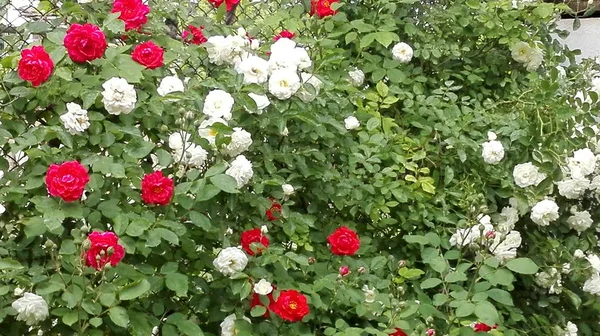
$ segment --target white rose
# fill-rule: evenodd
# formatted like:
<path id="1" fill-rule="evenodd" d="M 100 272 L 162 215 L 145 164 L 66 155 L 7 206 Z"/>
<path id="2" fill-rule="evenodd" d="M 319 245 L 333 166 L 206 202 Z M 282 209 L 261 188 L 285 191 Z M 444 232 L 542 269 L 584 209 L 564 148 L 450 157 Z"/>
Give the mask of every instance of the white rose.
<path id="1" fill-rule="evenodd" d="M 577 259 L 580 259 L 585 257 L 585 256 L 582 250 L 578 249 L 576 249 L 573 254 L 573 257 Z"/>
<path id="2" fill-rule="evenodd" d="M 392 51 L 393 58 L 398 61 L 402 63 L 406 63 L 410 62 L 413 56 L 413 50 L 411 46 L 403 42 L 400 42 L 393 46 Z"/>
<path id="3" fill-rule="evenodd" d="M 295 71 L 285 70 L 275 70 L 272 74 L 269 80 L 269 92 L 279 99 L 284 100 L 288 99 L 297 92 L 301 85 L 300 79 Z"/>
<path id="4" fill-rule="evenodd" d="M 490 245 L 489 250 L 501 262 L 505 262 L 516 257 L 517 253 L 517 248 L 521 246 L 522 240 L 520 233 L 517 231 L 511 231 L 506 235 L 505 239 L 501 241 L 502 234 L 495 235 L 493 243 Z"/>
<path id="5" fill-rule="evenodd" d="M 580 212 L 576 211 L 567 220 L 567 222 L 571 228 L 579 232 L 580 233 L 591 227 L 593 221 L 589 212 L 587 211 L 582 211 Z"/>
<path id="6" fill-rule="evenodd" d="M 16 318 L 17 321 L 24 321 L 27 325 L 31 326 L 35 325 L 44 320 L 49 316 L 48 306 L 46 302 L 42 297 L 32 293 L 26 292 L 23 296 L 12 303 L 12 307 L 16 310 L 18 314 Z"/>
<path id="7" fill-rule="evenodd" d="M 235 314 L 230 314 L 232 315 L 227 316 L 224 320 L 220 325 L 221 329 L 221 336 L 235 336 L 239 333 L 238 332 L 235 326 L 236 316 Z M 250 323 L 252 321 L 246 317 L 242 317 Z"/>
<path id="8" fill-rule="evenodd" d="M 246 48 L 250 46 L 249 40 L 245 37 L 240 36 L 236 35 L 230 35 L 226 37 L 226 41 L 225 43 L 226 47 L 224 51 L 225 55 L 225 62 L 234 65 L 241 61 L 249 56 L 248 51 L 247 53 Z"/>
<path id="9" fill-rule="evenodd" d="M 244 75 L 243 84 L 261 84 L 266 82 L 268 78 L 269 72 L 269 65 L 267 61 L 257 56 L 249 56 L 237 64 L 235 68 L 236 72 L 240 74 Z"/>
<path id="10" fill-rule="evenodd" d="M 296 48 L 296 42 L 288 38 L 280 38 L 272 44 L 270 48 L 271 55 L 276 54 L 284 54 L 288 53 Z"/>
<path id="11" fill-rule="evenodd" d="M 105 89 L 102 93 L 103 98 L 102 101 L 108 113 L 115 115 L 126 114 L 130 113 L 135 107 L 137 100 L 137 95 L 134 86 L 127 83 L 126 79 L 114 77 L 107 81 L 101 86 Z"/>
<path id="12" fill-rule="evenodd" d="M 595 271 L 600 272 L 600 257 L 594 254 L 591 254 L 586 257 L 585 257 Z"/>
<path id="13" fill-rule="evenodd" d="M 68 132 L 73 135 L 79 134 L 83 132 L 90 127 L 90 124 L 88 116 L 88 111 L 83 109 L 79 104 L 73 103 L 66 103 L 67 112 L 60 116 L 60 119 Z"/>
<path id="14" fill-rule="evenodd" d="M 189 141 L 190 137 L 190 134 L 182 131 L 183 132 L 176 132 L 170 135 L 168 140 L 168 144 L 170 148 L 174 150 L 178 150 L 183 149 L 185 144 Z"/>
<path id="15" fill-rule="evenodd" d="M 530 162 L 526 162 L 528 163 L 519 164 L 515 166 L 513 171 L 513 175 L 515 182 L 519 187 L 524 188 L 531 186 L 536 186 L 547 177 L 545 174 L 539 172 L 539 169 Z"/>
<path id="16" fill-rule="evenodd" d="M 189 141 L 191 137 L 187 132 L 177 132 L 169 135 L 169 146 L 173 151 L 172 156 L 174 161 L 184 163 L 182 164 L 202 169 L 208 157 L 208 152 L 201 147 Z"/>
<path id="17" fill-rule="evenodd" d="M 253 289 L 256 294 L 262 295 L 266 295 L 270 294 L 273 290 L 272 284 L 266 280 L 262 278 L 259 282 L 254 285 L 254 289 Z"/>
<path id="18" fill-rule="evenodd" d="M 269 106 L 270 102 L 267 96 L 265 95 L 261 95 L 253 93 L 249 93 L 248 96 L 252 99 L 253 99 L 256 105 L 257 105 L 257 109 L 256 114 L 262 114 L 263 110 Z M 254 113 L 248 109 L 247 109 L 246 110 L 250 113 Z"/>
<path id="19" fill-rule="evenodd" d="M 512 58 L 516 61 L 520 63 L 525 63 L 529 60 L 531 56 L 530 56 L 533 51 L 533 49 L 528 43 L 521 41 L 513 45 L 511 55 L 512 53 Z"/>
<path id="20" fill-rule="evenodd" d="M 564 336 L 578 336 L 578 326 L 573 323 L 569 321 L 567 324 L 566 329 Z"/>
<path id="21" fill-rule="evenodd" d="M 238 188 L 240 188 L 247 184 L 253 176 L 252 163 L 243 155 L 239 155 L 230 163 L 230 167 L 226 170 L 226 174 L 232 177 L 236 180 Z"/>
<path id="22" fill-rule="evenodd" d="M 216 258 L 214 259 L 213 264 L 217 269 L 218 271 L 227 276 L 230 276 L 236 273 L 243 271 L 247 265 L 248 261 L 248 258 L 244 252 L 240 248 L 236 247 L 229 247 L 221 250 Z"/>
<path id="23" fill-rule="evenodd" d="M 226 120 L 231 120 L 232 116 L 231 112 L 234 104 L 234 100 L 232 96 L 228 93 L 222 90 L 212 90 L 206 97 L 204 102 L 203 113 L 210 118 L 222 118 Z"/>
<path id="24" fill-rule="evenodd" d="M 593 152 L 589 148 L 585 148 L 576 151 L 573 153 L 573 157 L 568 159 L 567 167 L 570 169 L 571 175 L 575 178 L 581 178 L 588 175 L 593 173 L 595 171 L 597 158 Z"/>
<path id="25" fill-rule="evenodd" d="M 357 128 L 360 127 L 360 122 L 357 118 L 353 116 L 348 116 L 350 117 L 345 118 L 344 123 L 346 129 L 348 130 L 352 130 Z"/>
<path id="26" fill-rule="evenodd" d="M 209 62 L 213 63 L 217 65 L 221 65 L 227 62 L 232 48 L 231 41 L 227 39 L 223 36 L 210 36 L 204 44 L 206 48 L 209 58 Z"/>
<path id="27" fill-rule="evenodd" d="M 182 81 L 176 76 L 167 76 L 162 79 L 158 88 L 157 89 L 158 94 L 163 97 L 171 93 L 176 92 L 184 92 L 184 85 Z"/>
<path id="28" fill-rule="evenodd" d="M 289 184 L 283 184 L 282 186 L 282 190 L 284 194 L 284 195 L 289 196 L 293 194 L 294 192 L 295 191 L 293 186 Z"/>
<path id="29" fill-rule="evenodd" d="M 488 132 L 488 141 L 482 144 L 482 156 L 485 162 L 489 164 L 496 164 L 500 162 L 503 158 L 505 153 L 503 146 L 501 142 L 496 140 L 496 134 L 493 132 Z"/>
<path id="30" fill-rule="evenodd" d="M 300 75 L 302 80 L 302 85 L 296 94 L 301 100 L 307 103 L 313 101 L 317 97 L 322 86 L 322 81 L 315 76 L 311 74 L 302 72 Z M 307 86 L 311 86 L 313 88 L 308 88 Z"/>
<path id="31" fill-rule="evenodd" d="M 600 274 L 596 271 L 589 279 L 585 281 L 583 288 L 582 287 L 583 291 L 587 292 L 593 295 L 600 295 Z"/>
<path id="32" fill-rule="evenodd" d="M 500 213 L 500 217 L 498 221 L 498 231 L 505 233 L 512 230 L 519 219 L 519 214 L 518 210 L 514 207 L 510 206 L 511 207 L 504 207 Z"/>
<path id="33" fill-rule="evenodd" d="M 243 128 L 236 127 L 230 137 L 230 143 L 226 145 L 223 151 L 226 154 L 233 157 L 238 155 L 248 150 L 252 143 L 252 139 L 250 133 L 242 129 Z"/>
<path id="34" fill-rule="evenodd" d="M 527 56 L 529 56 L 526 63 L 525 62 L 526 70 L 529 71 L 534 71 L 542 64 L 544 55 L 543 50 L 536 47 L 537 48 L 533 48 L 532 52 Z"/>
<path id="35" fill-rule="evenodd" d="M 363 85 L 365 79 L 365 75 L 363 71 L 359 69 L 355 68 L 354 70 L 349 71 L 349 75 L 351 80 L 351 84 L 357 87 L 359 87 Z"/>
<path id="36" fill-rule="evenodd" d="M 590 181 L 584 178 L 579 178 L 575 179 L 569 179 L 557 182 L 559 194 L 569 199 L 579 199 L 583 194 L 590 186 Z"/>
<path id="37" fill-rule="evenodd" d="M 228 122 L 226 120 L 219 118 L 213 118 L 206 120 L 202 121 L 198 129 L 198 133 L 201 137 L 205 139 L 213 146 L 215 146 L 216 136 L 218 132 L 211 127 L 214 123 L 220 123 L 224 125 L 228 125 Z"/>
<path id="38" fill-rule="evenodd" d="M 296 65 L 299 70 L 303 70 L 308 68 L 312 65 L 312 61 L 309 56 L 307 50 L 303 48 L 298 47 L 294 49 L 292 56 Z"/>
<path id="39" fill-rule="evenodd" d="M 540 226 L 546 226 L 550 224 L 550 222 L 557 220 L 560 217 L 558 212 L 559 208 L 557 204 L 552 200 L 543 200 L 534 205 L 531 211 L 531 217 L 532 221 Z"/>

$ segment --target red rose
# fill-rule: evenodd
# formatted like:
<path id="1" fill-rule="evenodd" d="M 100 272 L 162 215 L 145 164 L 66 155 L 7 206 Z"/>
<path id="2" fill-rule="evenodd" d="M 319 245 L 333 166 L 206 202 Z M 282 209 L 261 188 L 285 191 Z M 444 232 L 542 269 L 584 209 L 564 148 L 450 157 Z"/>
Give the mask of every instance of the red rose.
<path id="1" fill-rule="evenodd" d="M 242 247 L 249 255 L 253 256 L 256 254 L 260 254 L 263 250 L 269 246 L 269 239 L 262 233 L 260 229 L 256 228 L 258 229 L 254 229 L 248 230 L 243 232 L 241 236 L 241 243 Z"/>
<path id="2" fill-rule="evenodd" d="M 394 332 L 388 335 L 391 336 L 407 336 L 407 335 L 403 330 L 399 328 L 395 328 L 395 332 Z"/>
<path id="3" fill-rule="evenodd" d="M 267 211 L 266 209 L 266 214 L 268 221 L 274 221 L 278 219 L 282 209 L 282 205 L 277 202 L 276 202 L 274 198 L 270 198 L 272 205 Z"/>
<path id="4" fill-rule="evenodd" d="M 210 3 L 216 8 L 220 7 L 223 3 L 224 2 L 226 3 L 226 7 L 227 11 L 231 11 L 232 10 L 234 5 L 238 4 L 241 1 L 239 0 L 206 0 Z"/>
<path id="5" fill-rule="evenodd" d="M 492 327 L 484 323 L 478 322 L 473 325 L 473 328 L 475 332 L 488 332 L 492 330 L 497 328 L 497 326 L 496 324 Z"/>
<path id="6" fill-rule="evenodd" d="M 133 60 L 149 69 L 154 69 L 162 66 L 164 61 L 164 50 L 153 42 L 149 41 L 138 45 L 133 49 L 132 56 Z"/>
<path id="7" fill-rule="evenodd" d="M 87 23 L 83 25 L 74 23 L 70 26 L 64 38 L 64 45 L 67 50 L 69 57 L 75 62 L 82 63 L 94 60 L 102 57 L 107 48 L 107 44 L 105 35 L 98 26 Z"/>
<path id="8" fill-rule="evenodd" d="M 47 80 L 50 76 L 55 65 L 49 55 L 42 46 L 35 46 L 30 49 L 25 49 L 21 51 L 21 58 L 18 64 L 18 74 L 23 80 L 31 82 L 32 86 L 37 87 Z"/>
<path id="9" fill-rule="evenodd" d="M 150 174 L 146 174 L 142 180 L 142 186 L 141 199 L 147 204 L 167 205 L 170 201 L 173 195 L 174 184 L 172 179 L 164 176 L 161 171 L 157 171 Z"/>
<path id="10" fill-rule="evenodd" d="M 142 3 L 142 0 L 115 0 L 113 4 L 113 8 L 111 12 L 112 13 L 120 12 L 119 20 L 120 19 L 125 22 L 125 30 L 139 30 L 147 21 L 147 15 L 150 11 L 149 6 Z"/>
<path id="11" fill-rule="evenodd" d="M 285 290 L 280 292 L 278 299 L 271 308 L 272 311 L 284 320 L 292 322 L 301 321 L 309 312 L 309 307 L 305 296 L 297 291 L 293 290 Z"/>
<path id="12" fill-rule="evenodd" d="M 278 34 L 279 35 L 274 36 L 274 41 L 278 41 L 280 38 L 284 38 L 293 39 L 296 35 L 296 34 L 287 30 L 283 30 L 283 31 Z"/>
<path id="13" fill-rule="evenodd" d="M 70 161 L 60 165 L 52 164 L 48 169 L 45 180 L 50 195 L 55 197 L 57 196 L 68 202 L 79 200 L 83 193 L 85 186 L 90 180 L 87 170 L 78 161 Z"/>
<path id="14" fill-rule="evenodd" d="M 310 14 L 311 16 L 315 14 L 321 18 L 333 15 L 334 15 L 338 12 L 331 9 L 331 3 L 336 3 L 340 1 L 338 0 L 311 0 L 311 9 Z"/>
<path id="15" fill-rule="evenodd" d="M 328 237 L 328 241 L 331 246 L 331 253 L 338 255 L 354 255 L 360 246 L 360 241 L 358 236 L 355 231 L 352 230 L 345 226 L 342 226 L 335 231 Z"/>
<path id="16" fill-rule="evenodd" d="M 184 30 L 182 34 L 182 39 L 186 42 L 193 44 L 199 45 L 203 43 L 207 42 L 207 38 L 204 36 L 203 32 L 204 26 L 197 27 L 192 25 L 189 25 L 187 30 Z"/>
<path id="17" fill-rule="evenodd" d="M 86 256 L 86 265 L 92 267 L 98 270 L 102 269 L 109 262 L 113 267 L 117 265 L 125 255 L 124 249 L 118 242 L 118 237 L 112 232 L 107 232 L 103 233 L 97 232 L 92 232 L 88 237 L 91 244 Z"/>

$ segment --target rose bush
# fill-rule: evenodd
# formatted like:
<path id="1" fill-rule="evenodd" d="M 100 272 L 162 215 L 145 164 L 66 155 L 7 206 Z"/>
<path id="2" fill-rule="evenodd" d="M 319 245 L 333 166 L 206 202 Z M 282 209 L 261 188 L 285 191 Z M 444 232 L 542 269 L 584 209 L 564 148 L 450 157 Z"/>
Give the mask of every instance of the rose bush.
<path id="1" fill-rule="evenodd" d="M 554 41 L 559 5 L 520 1 L 338 1 L 276 2 L 204 1 L 197 5 L 211 10 L 209 17 L 190 15 L 188 6 L 164 1 L 116 0 L 112 2 L 56 3 L 63 25 L 56 28 L 36 22 L 23 25 L 23 33 L 39 34 L 40 39 L 2 58 L 1 175 L 0 324 L 10 335 L 429 335 L 596 335 L 600 329 L 595 319 L 600 311 L 600 264 L 596 220 L 600 182 L 598 110 L 600 66 L 591 59 L 575 65 L 574 53 Z M 234 25 L 222 25 L 239 6 L 245 6 Z M 166 27 L 174 14 L 186 19 Z"/>

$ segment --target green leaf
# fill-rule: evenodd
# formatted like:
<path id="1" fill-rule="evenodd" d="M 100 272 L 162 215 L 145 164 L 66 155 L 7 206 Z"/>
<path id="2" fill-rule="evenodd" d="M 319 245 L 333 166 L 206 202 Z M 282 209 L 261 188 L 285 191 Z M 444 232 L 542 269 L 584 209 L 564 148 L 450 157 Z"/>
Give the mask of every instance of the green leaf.
<path id="1" fill-rule="evenodd" d="M 411 269 L 404 267 L 398 271 L 399 275 L 407 279 L 414 279 L 420 277 L 420 276 L 425 273 L 422 270 L 418 269 Z"/>
<path id="2" fill-rule="evenodd" d="M 508 261 L 505 266 L 512 271 L 521 274 L 534 274 L 538 271 L 538 267 L 531 259 L 527 258 L 519 258 Z"/>
<path id="3" fill-rule="evenodd" d="M 67 81 L 72 81 L 72 73 L 70 69 L 63 67 L 62 67 L 55 70 L 55 75 L 66 80 Z"/>
<path id="4" fill-rule="evenodd" d="M 387 263 L 387 257 L 383 256 L 375 256 L 371 262 L 371 269 L 374 270 L 379 270 L 385 267 Z"/>
<path id="5" fill-rule="evenodd" d="M 493 325 L 499 322 L 499 316 L 497 311 L 495 307 L 490 303 L 485 301 L 483 302 L 479 302 L 475 307 L 475 314 L 480 320 L 482 322 L 489 325 Z"/>
<path id="6" fill-rule="evenodd" d="M 149 282 L 145 279 L 140 280 L 127 285 L 120 290 L 119 295 L 120 300 L 126 301 L 127 300 L 131 300 L 139 297 L 149 291 L 151 287 Z"/>
<path id="7" fill-rule="evenodd" d="M 149 240 L 155 238 L 160 238 L 174 245 L 178 245 L 179 243 L 179 239 L 177 235 L 173 232 L 167 229 L 163 228 L 156 228 L 149 232 Z"/>
<path id="8" fill-rule="evenodd" d="M 405 235 L 403 238 L 405 241 L 412 244 L 417 243 L 422 245 L 426 245 L 430 242 L 429 241 L 426 237 L 418 235 Z"/>
<path id="9" fill-rule="evenodd" d="M 142 138 L 134 138 L 125 148 L 125 152 L 129 155 L 136 159 L 140 159 L 144 158 L 149 155 L 152 150 L 155 146 L 154 144 L 143 140 Z"/>
<path id="10" fill-rule="evenodd" d="M 0 261 L 0 270 L 18 270 L 23 268 L 23 266 L 17 261 L 13 259 L 9 258 L 1 258 Z"/>
<path id="11" fill-rule="evenodd" d="M 195 323 L 191 321 L 187 320 L 181 320 L 183 321 L 178 321 L 176 324 L 178 329 L 184 334 L 190 336 L 202 336 L 204 335 L 202 331 L 199 326 Z"/>
<path id="12" fill-rule="evenodd" d="M 109 309 L 108 314 L 112 322 L 121 327 L 126 328 L 129 323 L 129 317 L 126 310 L 122 307 L 121 306 L 117 306 Z"/>
<path id="13" fill-rule="evenodd" d="M 497 302 L 501 303 L 508 306 L 513 306 L 514 304 L 511 296 L 510 293 L 501 289 L 494 288 L 487 291 L 487 295 L 491 298 Z"/>
<path id="14" fill-rule="evenodd" d="M 78 312 L 76 311 L 73 311 L 69 312 L 62 317 L 62 322 L 67 325 L 71 326 L 72 325 L 78 321 Z"/>
<path id="15" fill-rule="evenodd" d="M 399 37 L 396 33 L 390 32 L 377 32 L 375 36 L 375 38 L 383 47 L 388 48 L 391 43 L 395 41 L 399 41 Z"/>
<path id="16" fill-rule="evenodd" d="M 435 287 L 442 283 L 442 280 L 438 278 L 429 278 L 422 282 L 420 286 L 423 289 L 427 289 Z"/>
<path id="17" fill-rule="evenodd" d="M 177 296 L 181 297 L 186 296 L 188 289 L 188 276 L 178 273 L 171 273 L 166 275 L 166 279 L 165 281 L 167 288 L 168 288 L 175 292 Z"/>
<path id="18" fill-rule="evenodd" d="M 209 231 L 211 229 L 211 225 L 210 220 L 208 217 L 201 213 L 194 211 L 190 213 L 190 219 L 192 223 L 205 231 Z"/>
<path id="19" fill-rule="evenodd" d="M 120 33 L 125 31 L 125 22 L 117 18 L 122 14 L 120 12 L 112 13 L 111 13 L 107 15 L 105 21 L 104 19 L 103 26 L 102 25 L 103 30 L 108 30 L 116 34 Z"/>
<path id="20" fill-rule="evenodd" d="M 62 46 L 64 43 L 64 38 L 67 32 L 58 30 L 54 30 L 52 31 L 47 33 L 46 36 L 47 40 L 48 40 L 58 46 Z"/>
<path id="21" fill-rule="evenodd" d="M 475 306 L 473 303 L 465 301 L 456 309 L 456 316 L 459 317 L 465 317 L 471 315 L 475 310 Z"/>
<path id="22" fill-rule="evenodd" d="M 237 184 L 236 180 L 232 177 L 228 175 L 224 174 L 221 174 L 210 177 L 210 179 L 211 183 L 218 188 L 223 191 L 229 193 L 239 193 L 239 190 L 237 188 Z"/>
<path id="23" fill-rule="evenodd" d="M 266 312 L 266 307 L 261 305 L 256 305 L 258 306 L 254 306 L 251 311 L 250 314 L 252 317 L 259 317 L 263 316 Z"/>

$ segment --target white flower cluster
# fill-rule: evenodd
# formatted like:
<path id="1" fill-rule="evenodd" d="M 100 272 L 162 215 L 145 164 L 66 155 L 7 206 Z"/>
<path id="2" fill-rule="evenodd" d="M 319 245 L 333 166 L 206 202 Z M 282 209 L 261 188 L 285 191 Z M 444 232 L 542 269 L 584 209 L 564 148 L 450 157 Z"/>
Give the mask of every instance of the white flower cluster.
<path id="1" fill-rule="evenodd" d="M 88 116 L 88 111 L 83 109 L 79 104 L 73 103 L 67 103 L 66 105 L 67 109 L 66 113 L 60 116 L 60 119 L 64 125 L 65 129 L 71 134 L 74 135 L 82 133 L 90 127 L 90 124 Z"/>
<path id="2" fill-rule="evenodd" d="M 25 321 L 26 324 L 31 326 L 36 325 L 40 322 L 48 318 L 49 314 L 48 305 L 44 299 L 40 296 L 32 293 L 26 292 L 22 297 L 16 300 L 12 303 L 12 307 L 16 310 L 18 314 L 16 318 L 19 321 Z"/>
<path id="3" fill-rule="evenodd" d="M 495 232 L 492 224 L 490 216 L 481 214 L 478 217 L 479 224 L 477 224 L 469 228 L 459 229 L 451 236 L 450 241 L 450 245 L 455 246 L 462 247 L 474 244 L 480 244 L 489 234 Z"/>
<path id="4" fill-rule="evenodd" d="M 514 60 L 522 64 L 526 67 L 527 71 L 534 71 L 542 64 L 544 55 L 543 50 L 538 47 L 536 42 L 534 48 L 528 43 L 521 41 L 512 46 L 512 56 Z"/>
<path id="5" fill-rule="evenodd" d="M 243 155 L 239 155 L 231 162 L 229 167 L 225 173 L 235 179 L 237 183 L 238 188 L 240 188 L 247 184 L 253 176 L 252 163 Z"/>
<path id="6" fill-rule="evenodd" d="M 107 81 L 101 86 L 105 89 L 102 93 L 103 98 L 102 101 L 107 112 L 114 115 L 127 114 L 133 111 L 134 108 L 137 101 L 137 95 L 134 86 L 128 83 L 125 79 L 114 77 Z"/>
<path id="7" fill-rule="evenodd" d="M 220 36 L 211 36 L 205 43 L 206 48 L 208 53 L 209 61 L 217 65 L 229 64 L 230 65 L 235 65 L 248 56 L 248 49 L 258 49 L 258 40 L 251 41 L 247 36 L 246 32 L 243 28 L 239 28 L 236 35 Z"/>
<path id="8" fill-rule="evenodd" d="M 496 164 L 500 162 L 504 157 L 505 151 L 504 153 L 504 148 L 501 142 L 497 140 L 497 135 L 493 132 L 489 131 L 488 134 L 488 141 L 482 144 L 482 154 L 484 161 L 489 164 Z"/>
<path id="9" fill-rule="evenodd" d="M 182 164 L 197 168 L 203 168 L 208 157 L 208 152 L 200 146 L 190 142 L 191 135 L 182 131 L 180 132 L 174 133 L 169 136 L 169 146 L 172 150 L 172 154 L 174 162 L 181 162 Z"/>

